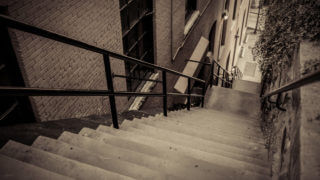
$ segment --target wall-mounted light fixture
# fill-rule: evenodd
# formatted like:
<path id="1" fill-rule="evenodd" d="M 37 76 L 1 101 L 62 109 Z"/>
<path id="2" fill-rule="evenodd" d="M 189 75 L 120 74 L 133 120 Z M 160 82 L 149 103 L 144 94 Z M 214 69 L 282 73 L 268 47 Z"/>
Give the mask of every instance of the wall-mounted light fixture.
<path id="1" fill-rule="evenodd" d="M 228 11 L 226 9 L 222 14 L 222 18 L 223 20 L 227 20 L 228 18 Z"/>

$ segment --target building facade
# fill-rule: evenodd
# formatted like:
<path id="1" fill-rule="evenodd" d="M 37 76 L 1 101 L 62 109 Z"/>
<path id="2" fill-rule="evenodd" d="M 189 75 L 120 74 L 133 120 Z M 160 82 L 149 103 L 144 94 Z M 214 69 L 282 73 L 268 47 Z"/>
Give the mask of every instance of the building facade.
<path id="1" fill-rule="evenodd" d="M 250 4 L 249 0 L 97 0 L 0 0 L 1 12 L 19 21 L 82 41 L 96 46 L 140 59 L 182 72 L 187 68 L 187 61 L 193 54 L 197 54 L 197 46 L 203 44 L 205 52 L 199 52 L 206 55 L 200 58 L 201 62 L 208 55 L 218 61 L 224 67 L 229 70 L 236 64 L 241 45 L 245 39 L 246 25 Z M 1 46 L 10 47 L 9 50 L 2 50 L 1 54 L 8 54 L 1 59 L 8 59 L 10 53 L 10 61 L 15 61 L 13 65 L 5 61 L 1 62 L 7 64 L 8 72 L 19 71 L 18 80 L 0 80 L 1 85 L 10 85 L 47 88 L 89 89 L 107 89 L 107 85 L 102 56 L 98 54 L 40 37 L 12 29 L 7 30 L 2 24 L 1 36 L 9 39 Z M 28 104 L 32 105 L 33 115 L 37 121 L 45 121 L 108 114 L 109 110 L 109 102 L 107 97 L 30 97 L 23 99 L 8 99 L 8 106 L 2 107 L 1 111 L 5 111 L 14 100 L 20 102 L 19 109 L 28 109 Z M 153 70 L 111 58 L 111 65 L 114 74 L 123 75 L 138 78 L 147 78 Z M 138 91 L 140 81 L 115 77 L 114 84 L 116 91 Z M 125 110 L 129 101 L 127 97 L 117 97 L 116 102 L 119 111 Z M 179 80 L 176 76 L 168 74 L 168 91 L 177 91 L 174 87 Z M 159 105 L 162 99 L 150 98 L 144 105 L 151 108 Z M 197 66 L 193 75 L 198 76 L 201 67 Z M 161 91 L 161 84 L 157 84 L 153 91 Z M 13 66 L 15 70 L 9 70 L 9 65 Z M 175 99 L 170 99 L 169 103 L 173 103 Z"/>

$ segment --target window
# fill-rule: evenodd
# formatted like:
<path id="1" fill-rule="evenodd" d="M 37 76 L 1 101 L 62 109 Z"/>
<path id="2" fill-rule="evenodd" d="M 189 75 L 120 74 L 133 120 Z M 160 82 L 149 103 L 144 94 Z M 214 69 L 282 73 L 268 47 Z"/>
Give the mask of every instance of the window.
<path id="1" fill-rule="evenodd" d="M 227 22 L 229 21 L 225 20 L 223 22 L 222 36 L 221 41 L 221 45 L 225 45 L 226 35 L 227 31 L 226 33 L 227 29 Z"/>
<path id="2" fill-rule="evenodd" d="M 153 6 L 152 1 L 148 0 L 120 0 L 120 9 L 122 30 L 123 50 L 126 55 L 146 61 L 150 63 L 154 63 L 153 51 L 153 21 L 152 12 Z M 142 78 L 146 74 L 152 70 L 141 66 L 141 67 L 134 64 L 125 63 L 127 76 L 135 78 Z M 127 82 L 128 90 L 133 91 L 137 88 L 140 83 L 139 81 L 128 77 Z"/>
<path id="3" fill-rule="evenodd" d="M 185 15 L 186 23 L 191 16 L 192 14 L 196 9 L 197 5 L 197 0 L 186 0 L 185 7 L 186 12 L 185 10 Z"/>
<path id="4" fill-rule="evenodd" d="M 209 51 L 214 52 L 215 35 L 216 31 L 216 21 L 215 21 L 210 31 L 209 36 Z"/>
<path id="5" fill-rule="evenodd" d="M 237 5 L 238 1 L 236 0 L 234 2 L 233 16 L 233 20 L 237 19 L 236 18 L 237 9 Z"/>
<path id="6" fill-rule="evenodd" d="M 229 9 L 230 0 L 226 0 L 225 3 L 225 7 L 224 5 L 226 11 L 227 10 Z"/>

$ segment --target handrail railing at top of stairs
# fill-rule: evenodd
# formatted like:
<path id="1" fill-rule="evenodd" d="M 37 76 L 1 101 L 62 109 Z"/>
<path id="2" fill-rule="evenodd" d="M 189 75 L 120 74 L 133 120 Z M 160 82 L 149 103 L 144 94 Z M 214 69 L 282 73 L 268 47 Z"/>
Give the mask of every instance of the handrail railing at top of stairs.
<path id="1" fill-rule="evenodd" d="M 285 92 L 299 88 L 308 84 L 314 83 L 315 82 L 320 81 L 320 70 L 317 71 L 312 73 L 304 76 L 304 77 L 301 78 L 290 82 L 264 95 L 260 95 L 263 102 L 267 102 L 266 101 L 267 98 L 268 102 L 275 103 L 277 108 L 281 110 L 285 111 L 285 109 L 281 107 L 281 101 L 280 103 L 281 94 Z M 274 95 L 277 95 L 276 102 L 271 102 L 270 97 Z"/>
<path id="2" fill-rule="evenodd" d="M 164 116 L 167 116 L 167 96 L 187 96 L 187 109 L 190 110 L 191 102 L 191 97 L 201 97 L 202 101 L 202 106 L 203 108 L 205 94 L 208 83 L 212 86 L 213 68 L 213 64 L 211 70 L 211 76 L 205 81 L 161 66 L 153 64 L 131 57 L 97 47 L 71 38 L 46 30 L 21 22 L 5 15 L 0 15 L 0 23 L 8 27 L 23 31 L 53 40 L 101 54 L 103 55 L 108 90 L 71 89 L 54 89 L 42 88 L 20 87 L 12 87 L 0 86 L 0 96 L 108 96 L 109 100 L 112 117 L 112 120 L 114 128 L 119 128 L 118 122 L 117 111 L 115 100 L 115 96 L 146 96 L 163 97 L 163 112 Z M 130 92 L 114 92 L 112 73 L 110 63 L 110 57 L 127 62 L 138 64 L 147 67 L 162 71 L 162 93 L 152 93 Z M 176 75 L 187 78 L 188 82 L 187 94 L 179 93 L 168 93 L 167 91 L 166 72 Z M 203 84 L 203 91 L 201 95 L 197 94 L 191 94 L 191 80 L 197 81 Z M 228 81 L 225 80 L 225 72 L 222 77 L 223 84 Z M 220 68 L 224 69 L 218 64 Z"/>

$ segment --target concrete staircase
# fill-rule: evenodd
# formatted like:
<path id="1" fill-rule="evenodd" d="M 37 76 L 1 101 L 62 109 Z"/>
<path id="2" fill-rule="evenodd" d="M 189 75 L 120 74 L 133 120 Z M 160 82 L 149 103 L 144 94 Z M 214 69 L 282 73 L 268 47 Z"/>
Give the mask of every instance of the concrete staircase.
<path id="1" fill-rule="evenodd" d="M 158 114 L 153 117 L 138 119 L 132 121 L 124 120 L 119 130 L 111 127 L 101 125 L 96 129 L 84 128 L 77 134 L 66 131 L 57 139 L 40 136 L 29 146 L 10 140 L 0 151 L 0 179 L 138 179 L 181 179 L 185 180 L 204 179 L 208 180 L 217 179 L 255 179 L 259 180 L 270 179 L 270 173 L 267 157 L 267 151 L 264 146 L 264 141 L 259 127 L 258 112 L 258 98 L 256 94 L 217 87 L 212 87 L 207 94 L 205 108 L 193 108 L 189 111 L 185 110 L 169 112 L 167 117 Z"/>

